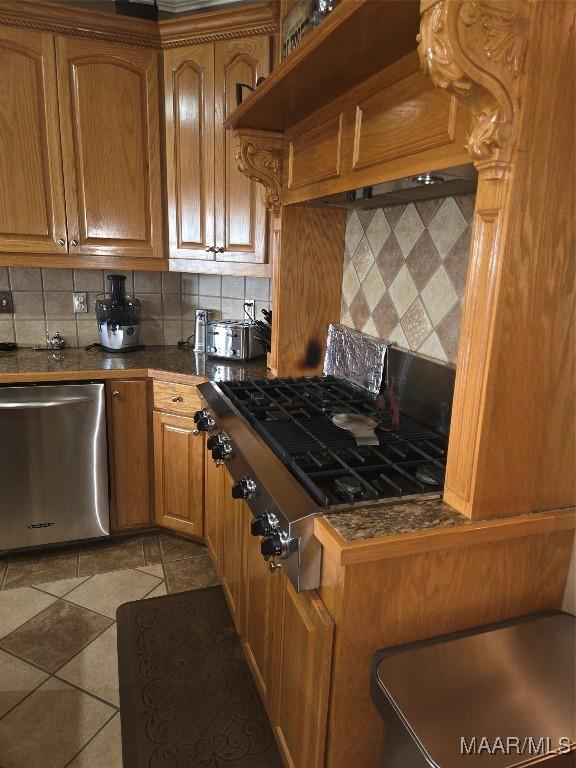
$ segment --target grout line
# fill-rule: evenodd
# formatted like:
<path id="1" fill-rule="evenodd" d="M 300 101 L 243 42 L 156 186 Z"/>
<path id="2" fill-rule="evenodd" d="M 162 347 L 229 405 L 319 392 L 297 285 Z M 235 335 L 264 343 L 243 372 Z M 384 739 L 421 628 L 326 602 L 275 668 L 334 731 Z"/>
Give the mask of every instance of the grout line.
<path id="1" fill-rule="evenodd" d="M 114 625 L 116 624 L 115 620 L 110 620 L 113 622 L 93 637 L 87 644 L 82 647 L 61 666 L 51 673 L 54 676 L 58 676 L 57 675 L 68 663 L 74 659 L 81 653 L 85 650 L 95 641 L 100 637 Z"/>
<path id="2" fill-rule="evenodd" d="M 41 681 L 35 686 L 20 700 L 15 704 L 0 717 L 0 721 L 6 717 L 28 698 L 37 690 L 48 681 L 52 677 L 51 673 L 50 673 L 34 664 L 30 665 L 47 675 L 45 679 Z M 20 657 L 13 653 L 1 649 L 6 653 L 17 659 L 23 661 Z"/>
<path id="3" fill-rule="evenodd" d="M 64 768 L 68 768 L 74 761 L 86 748 L 101 732 L 113 719 L 119 713 L 119 709 L 118 712 L 114 713 L 97 731 L 70 760 L 65 764 Z"/>
<path id="4" fill-rule="evenodd" d="M 84 689 L 77 684 L 65 679 L 60 677 L 55 673 L 51 677 L 75 689 L 84 694 L 93 698 L 102 703 L 115 710 L 112 716 L 120 711 L 119 706 L 112 703 L 102 698 L 96 694 Z"/>

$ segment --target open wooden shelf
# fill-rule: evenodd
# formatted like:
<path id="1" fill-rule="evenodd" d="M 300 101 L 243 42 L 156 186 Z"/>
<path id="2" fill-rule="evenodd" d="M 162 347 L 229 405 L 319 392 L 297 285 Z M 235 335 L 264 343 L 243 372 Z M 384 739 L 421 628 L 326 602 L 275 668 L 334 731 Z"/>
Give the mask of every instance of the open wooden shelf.
<path id="1" fill-rule="evenodd" d="M 308 36 L 226 120 L 225 127 L 229 129 L 248 128 L 275 131 L 284 131 L 416 48 L 420 17 L 420 4 L 418 0 L 342 0 L 326 20 Z"/>

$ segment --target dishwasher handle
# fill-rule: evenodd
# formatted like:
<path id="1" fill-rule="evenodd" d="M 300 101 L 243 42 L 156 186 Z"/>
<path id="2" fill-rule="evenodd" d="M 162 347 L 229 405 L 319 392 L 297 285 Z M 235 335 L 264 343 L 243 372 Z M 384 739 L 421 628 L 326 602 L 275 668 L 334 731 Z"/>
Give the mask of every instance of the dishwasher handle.
<path id="1" fill-rule="evenodd" d="M 84 397 L 71 397 L 59 400 L 35 401 L 24 401 L 20 402 L 16 401 L 8 402 L 0 402 L 0 410 L 13 410 L 36 409 L 56 407 L 85 402 L 90 402 L 90 398 Z"/>

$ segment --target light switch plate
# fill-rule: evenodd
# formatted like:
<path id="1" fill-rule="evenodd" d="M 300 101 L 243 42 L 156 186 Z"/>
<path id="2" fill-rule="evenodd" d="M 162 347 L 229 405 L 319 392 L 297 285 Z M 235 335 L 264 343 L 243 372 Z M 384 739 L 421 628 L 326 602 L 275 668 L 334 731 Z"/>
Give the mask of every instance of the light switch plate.
<path id="1" fill-rule="evenodd" d="M 0 314 L 13 314 L 13 304 L 12 293 L 9 291 L 0 292 Z"/>
<path id="2" fill-rule="evenodd" d="M 74 313 L 88 313 L 87 300 L 87 293 L 73 293 L 73 297 Z"/>

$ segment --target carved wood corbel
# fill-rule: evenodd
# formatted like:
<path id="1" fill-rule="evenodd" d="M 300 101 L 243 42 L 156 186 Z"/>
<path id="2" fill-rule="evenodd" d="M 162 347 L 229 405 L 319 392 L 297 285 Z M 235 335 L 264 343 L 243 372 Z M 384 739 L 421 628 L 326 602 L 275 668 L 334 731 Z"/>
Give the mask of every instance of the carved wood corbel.
<path id="1" fill-rule="evenodd" d="M 421 21 L 418 50 L 422 64 L 436 86 L 448 90 L 472 111 L 472 120 L 467 139 L 467 149 L 478 170 L 488 169 L 497 175 L 506 174 L 517 137 L 517 116 L 519 105 L 519 91 L 526 53 L 528 26 L 528 0 L 421 0 Z"/>
<path id="2" fill-rule="evenodd" d="M 233 132 L 237 143 L 236 161 L 238 169 L 250 179 L 264 186 L 264 202 L 267 209 L 273 213 L 279 213 L 281 204 L 282 133 L 278 133 L 247 129 L 239 129 Z"/>

